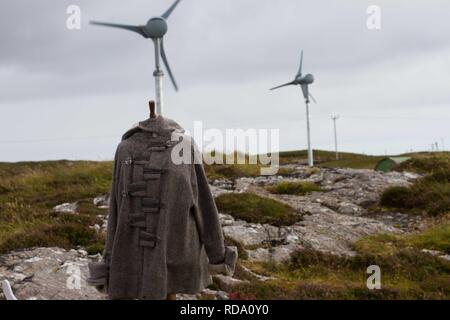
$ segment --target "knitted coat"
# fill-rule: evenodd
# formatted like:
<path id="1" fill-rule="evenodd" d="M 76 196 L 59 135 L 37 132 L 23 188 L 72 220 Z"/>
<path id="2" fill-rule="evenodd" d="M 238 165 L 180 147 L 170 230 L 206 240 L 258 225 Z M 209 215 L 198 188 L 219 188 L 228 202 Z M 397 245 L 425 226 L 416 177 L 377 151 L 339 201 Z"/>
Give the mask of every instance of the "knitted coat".
<path id="1" fill-rule="evenodd" d="M 105 285 L 110 299 L 165 299 L 167 294 L 184 293 L 191 294 L 198 293 L 211 283 L 211 273 L 233 274 L 237 255 L 236 247 L 225 247 L 217 210 L 212 196 L 202 164 L 175 164 L 171 159 L 171 151 L 178 142 L 172 141 L 174 135 L 185 139 L 184 130 L 172 120 L 159 116 L 140 122 L 137 126 L 125 133 L 117 149 L 115 156 L 106 242 L 102 263 L 89 264 L 90 276 L 88 282 L 92 285 L 101 286 Z"/>

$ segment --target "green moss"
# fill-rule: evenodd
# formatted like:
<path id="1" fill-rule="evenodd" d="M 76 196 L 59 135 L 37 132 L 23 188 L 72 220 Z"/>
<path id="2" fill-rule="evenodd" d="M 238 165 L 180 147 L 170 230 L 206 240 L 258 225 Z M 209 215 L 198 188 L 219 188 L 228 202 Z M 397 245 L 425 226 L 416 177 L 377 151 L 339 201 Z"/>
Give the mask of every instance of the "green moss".
<path id="1" fill-rule="evenodd" d="M 229 214 L 238 219 L 240 219 L 254 223 L 266 223 L 278 226 L 291 225 L 300 220 L 300 216 L 295 211 L 292 207 L 278 201 L 272 199 L 261 197 L 257 195 L 249 193 L 227 193 L 216 198 L 216 203 L 220 212 Z"/>
<path id="2" fill-rule="evenodd" d="M 307 182 L 281 182 L 273 186 L 267 188 L 271 193 L 278 194 L 302 195 L 312 192 L 321 190 L 320 187 L 313 183 Z"/>

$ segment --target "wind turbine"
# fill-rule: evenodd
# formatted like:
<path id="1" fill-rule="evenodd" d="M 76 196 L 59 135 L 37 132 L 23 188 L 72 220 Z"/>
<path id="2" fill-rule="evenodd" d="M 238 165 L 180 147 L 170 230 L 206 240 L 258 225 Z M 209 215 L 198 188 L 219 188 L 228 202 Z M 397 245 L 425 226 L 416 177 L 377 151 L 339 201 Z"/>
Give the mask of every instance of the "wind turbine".
<path id="1" fill-rule="evenodd" d="M 161 68 L 160 59 L 161 58 L 166 68 L 175 90 L 178 91 L 178 86 L 172 72 L 168 62 L 164 47 L 164 36 L 167 32 L 168 29 L 167 20 L 181 0 L 176 0 L 161 16 L 157 16 L 150 19 L 148 21 L 145 25 L 139 25 L 137 26 L 103 22 L 91 21 L 90 23 L 94 25 L 110 27 L 122 29 L 134 32 L 139 34 L 145 38 L 153 40 L 155 51 L 155 70 L 153 74 L 155 78 L 156 103 L 157 113 L 162 115 L 163 105 L 163 81 L 162 81 L 164 74 Z"/>
<path id="2" fill-rule="evenodd" d="M 269 90 L 273 90 L 288 86 L 295 85 L 300 85 L 302 90 L 303 95 L 305 100 L 306 108 L 307 130 L 308 155 L 308 164 L 311 168 L 314 164 L 313 157 L 313 152 L 311 147 L 310 130 L 309 105 L 310 102 L 309 97 L 316 103 L 317 103 L 315 99 L 309 91 L 309 87 L 314 81 L 314 76 L 311 74 L 302 75 L 303 55 L 303 49 L 301 52 L 300 66 L 297 74 L 294 80 L 288 83 L 275 87 Z"/>

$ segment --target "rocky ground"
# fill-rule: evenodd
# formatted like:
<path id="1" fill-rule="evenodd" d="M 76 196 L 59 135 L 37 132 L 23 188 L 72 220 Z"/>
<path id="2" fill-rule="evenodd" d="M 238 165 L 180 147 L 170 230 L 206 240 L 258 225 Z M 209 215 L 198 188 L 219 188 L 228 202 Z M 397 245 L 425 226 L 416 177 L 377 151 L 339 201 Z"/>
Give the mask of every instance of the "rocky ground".
<path id="1" fill-rule="evenodd" d="M 398 212 L 375 212 L 367 208 L 377 202 L 382 191 L 388 187 L 395 185 L 407 186 L 419 176 L 414 174 L 397 172 L 383 173 L 370 170 L 340 169 L 330 169 L 324 168 L 312 170 L 302 166 L 293 166 L 294 173 L 288 177 L 275 176 L 251 178 L 241 178 L 234 181 L 219 180 L 213 181 L 211 186 L 214 196 L 231 192 L 250 192 L 275 199 L 288 204 L 295 208 L 302 217 L 301 221 L 289 227 L 277 227 L 270 225 L 250 223 L 235 219 L 229 215 L 219 214 L 225 236 L 241 244 L 248 255 L 248 260 L 259 261 L 284 261 L 295 249 L 308 248 L 338 255 L 354 255 L 351 245 L 355 240 L 368 235 L 379 233 L 403 233 L 422 227 L 422 219 Z M 0 280 L 6 279 L 10 281 L 18 298 L 23 299 L 104 299 L 105 297 L 94 289 L 86 285 L 87 263 L 91 260 L 99 260 L 100 256 L 89 256 L 82 248 L 67 250 L 56 248 L 34 248 L 0 256 Z M 265 187 L 281 181 L 309 181 L 318 184 L 322 191 L 301 196 L 269 194 Z M 228 277 L 218 276 L 214 280 L 222 290 L 214 291 L 209 289 L 197 296 L 180 295 L 178 299 L 195 299 L 201 296 L 216 299 L 228 299 L 227 290 L 240 280 Z M 64 204 L 54 208 L 56 212 L 71 212 L 76 215 L 78 209 L 76 204 Z M 99 196 L 93 201 L 97 206 L 106 208 L 107 197 Z M 103 224 L 91 226 L 101 232 L 105 231 L 107 222 L 105 218 Z M 265 277 L 253 274 L 257 278 L 264 281 Z M 252 273 L 249 269 L 244 272 Z"/>

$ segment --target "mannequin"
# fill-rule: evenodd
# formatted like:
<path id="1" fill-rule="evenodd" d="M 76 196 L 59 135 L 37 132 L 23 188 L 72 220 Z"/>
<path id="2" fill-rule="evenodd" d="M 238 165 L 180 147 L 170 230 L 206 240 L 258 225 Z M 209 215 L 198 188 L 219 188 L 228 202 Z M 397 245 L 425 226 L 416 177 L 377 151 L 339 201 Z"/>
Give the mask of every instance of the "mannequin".
<path id="1" fill-rule="evenodd" d="M 107 292 L 110 299 L 176 300 L 176 294 L 195 294 L 200 292 L 212 283 L 211 275 L 220 273 L 231 276 L 234 272 L 237 256 L 237 248 L 225 246 L 223 233 L 214 199 L 211 193 L 202 163 L 179 163 L 173 160 L 172 150 L 180 143 L 189 143 L 193 157 L 197 152 L 191 137 L 187 135 L 182 127 L 174 121 L 157 114 L 154 101 L 149 101 L 149 118 L 141 122 L 124 134 L 115 154 L 105 249 L 102 262 L 89 265 L 90 276 L 87 282 Z"/>
<path id="2" fill-rule="evenodd" d="M 149 102 L 150 118 L 152 118 L 153 119 L 157 117 L 156 110 L 156 106 L 155 101 L 151 100 Z"/>

